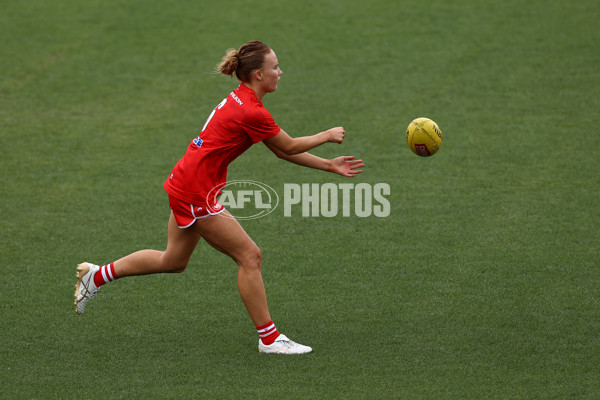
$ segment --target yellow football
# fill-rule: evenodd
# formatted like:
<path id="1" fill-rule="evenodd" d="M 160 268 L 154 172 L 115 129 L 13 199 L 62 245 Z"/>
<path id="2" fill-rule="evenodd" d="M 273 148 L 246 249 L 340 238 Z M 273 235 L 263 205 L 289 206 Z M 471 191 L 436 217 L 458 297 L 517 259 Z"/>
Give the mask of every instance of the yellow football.
<path id="1" fill-rule="evenodd" d="M 442 131 L 434 121 L 428 118 L 421 117 L 413 120 L 407 128 L 406 134 L 406 138 L 408 145 L 413 152 L 419 156 L 426 157 L 433 155 L 439 150 L 442 144 Z"/>

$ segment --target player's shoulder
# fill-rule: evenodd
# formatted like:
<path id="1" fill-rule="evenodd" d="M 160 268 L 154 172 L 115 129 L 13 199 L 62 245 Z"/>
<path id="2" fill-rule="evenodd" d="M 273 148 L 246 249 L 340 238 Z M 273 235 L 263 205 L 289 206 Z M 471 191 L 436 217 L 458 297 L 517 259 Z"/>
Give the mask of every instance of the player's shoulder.
<path id="1" fill-rule="evenodd" d="M 229 96 L 229 100 L 237 106 L 241 107 L 244 114 L 248 117 L 261 119 L 271 115 L 266 108 L 257 100 L 256 96 L 252 90 L 245 87 L 246 86 L 241 86 L 241 87 L 231 92 Z M 245 90 L 241 89 L 244 88 Z"/>
<path id="2" fill-rule="evenodd" d="M 274 122 L 272 116 L 269 111 L 260 104 L 256 104 L 247 108 L 245 111 L 245 118 L 248 122 L 257 123 L 263 123 L 269 121 Z"/>

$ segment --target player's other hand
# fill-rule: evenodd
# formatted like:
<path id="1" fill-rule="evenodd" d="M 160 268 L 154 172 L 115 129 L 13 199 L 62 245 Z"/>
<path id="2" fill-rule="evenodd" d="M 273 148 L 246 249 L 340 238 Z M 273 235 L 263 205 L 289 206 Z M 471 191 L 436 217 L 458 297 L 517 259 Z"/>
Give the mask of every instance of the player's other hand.
<path id="1" fill-rule="evenodd" d="M 354 160 L 355 156 L 341 156 L 331 160 L 331 171 L 346 177 L 353 177 L 363 171 L 358 169 L 364 166 L 363 160 Z"/>
<path id="2" fill-rule="evenodd" d="M 345 136 L 346 131 L 345 131 L 343 127 L 334 127 L 336 128 L 332 128 L 327 131 L 329 137 L 327 141 L 341 144 Z"/>

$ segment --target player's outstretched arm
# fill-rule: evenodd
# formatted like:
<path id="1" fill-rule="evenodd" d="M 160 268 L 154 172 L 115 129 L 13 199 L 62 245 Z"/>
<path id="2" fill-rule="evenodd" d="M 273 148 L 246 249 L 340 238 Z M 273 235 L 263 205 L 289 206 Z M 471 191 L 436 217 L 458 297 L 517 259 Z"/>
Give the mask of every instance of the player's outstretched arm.
<path id="1" fill-rule="evenodd" d="M 287 155 L 293 155 L 305 152 L 325 143 L 329 142 L 341 144 L 345 135 L 345 131 L 343 127 L 335 127 L 323 132 L 310 136 L 299 137 L 293 138 L 284 131 L 282 130 L 276 135 L 264 141 L 270 148 L 275 148 Z"/>
<path id="2" fill-rule="evenodd" d="M 300 154 L 288 155 L 284 153 L 265 141 L 266 146 L 276 155 L 280 158 L 298 165 L 335 173 L 348 177 L 352 177 L 362 172 L 359 168 L 363 168 L 364 164 L 361 160 L 355 160 L 353 156 L 342 156 L 332 159 L 325 159 L 306 152 Z"/>

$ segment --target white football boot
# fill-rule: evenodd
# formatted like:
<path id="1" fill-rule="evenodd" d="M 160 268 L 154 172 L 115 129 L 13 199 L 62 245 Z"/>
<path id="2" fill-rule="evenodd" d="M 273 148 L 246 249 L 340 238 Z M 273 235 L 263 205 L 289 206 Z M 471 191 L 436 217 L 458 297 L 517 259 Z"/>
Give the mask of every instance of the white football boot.
<path id="1" fill-rule="evenodd" d="M 261 339 L 259 339 L 258 348 L 260 353 L 288 354 L 290 355 L 295 354 L 302 354 L 311 352 L 312 348 L 295 342 L 289 339 L 284 335 L 280 334 L 274 342 L 270 345 L 264 345 Z"/>
<path id="2" fill-rule="evenodd" d="M 83 314 L 86 303 L 98 293 L 99 289 L 94 282 L 94 275 L 100 268 L 100 266 L 85 262 L 78 265 L 77 270 L 77 276 L 78 280 L 76 285 L 75 294 L 75 305 L 77 314 Z"/>

